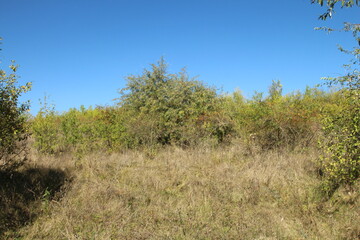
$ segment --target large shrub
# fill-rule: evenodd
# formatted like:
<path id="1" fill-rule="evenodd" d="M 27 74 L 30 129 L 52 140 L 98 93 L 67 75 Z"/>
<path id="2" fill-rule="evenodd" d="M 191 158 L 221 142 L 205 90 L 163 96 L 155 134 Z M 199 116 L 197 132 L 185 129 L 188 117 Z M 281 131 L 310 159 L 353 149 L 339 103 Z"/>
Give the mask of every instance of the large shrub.
<path id="1" fill-rule="evenodd" d="M 223 113 L 221 108 L 220 99 L 217 95 L 216 90 L 203 84 L 199 81 L 189 78 L 185 70 L 177 74 L 171 74 L 167 73 L 167 65 L 162 58 L 157 65 L 153 63 L 151 71 L 145 69 L 142 75 L 138 76 L 129 76 L 127 86 L 119 92 L 122 94 L 118 104 L 133 114 L 129 122 L 128 127 L 129 132 L 138 144 L 168 144 L 173 143 L 183 145 L 190 145 L 206 138 L 214 138 L 218 141 L 223 141 L 231 130 L 231 125 Z"/>
<path id="2" fill-rule="evenodd" d="M 326 115 L 324 118 L 324 137 L 321 142 L 324 153 L 321 159 L 321 165 L 323 174 L 325 191 L 330 194 L 338 187 L 343 184 L 350 185 L 357 181 L 360 175 L 360 111 L 359 90 L 355 91 L 344 90 L 342 91 L 343 95 L 343 99 L 339 104 L 339 111 L 337 111 L 337 115 Z"/>
<path id="3" fill-rule="evenodd" d="M 341 185 L 346 185 L 350 186 L 359 180 L 360 172 L 360 70 L 359 66 L 360 62 L 360 25 L 345 22 L 343 27 L 340 31 L 352 33 L 355 41 L 355 46 L 349 50 L 344 49 L 340 45 L 339 50 L 352 56 L 350 63 L 343 66 L 349 71 L 345 76 L 333 78 L 326 78 L 327 84 L 331 86 L 335 85 L 341 89 L 342 99 L 338 105 L 340 110 L 337 115 L 327 115 L 324 119 L 324 137 L 321 142 L 324 152 L 320 162 L 322 175 L 324 179 L 324 190 L 330 195 Z M 313 3 L 318 3 L 322 6 L 325 2 L 327 7 L 327 12 L 318 18 L 325 20 L 332 17 L 335 7 L 339 5 L 342 7 L 349 7 L 360 6 L 359 0 L 312 0 Z M 330 32 L 335 30 L 327 27 L 320 27 L 319 29 Z"/>
<path id="4" fill-rule="evenodd" d="M 32 84 L 28 83 L 24 85 L 18 85 L 18 77 L 16 74 L 17 67 L 13 62 L 10 66 L 11 73 L 9 74 L 4 70 L 0 70 L 0 170 L 12 170 L 22 164 L 26 159 L 26 139 L 28 138 L 29 134 L 25 113 L 29 108 L 29 103 L 20 103 L 19 98 L 22 94 L 30 90 Z"/>
<path id="5" fill-rule="evenodd" d="M 339 103 L 339 107 L 340 111 L 335 115 L 329 115 L 324 118 L 324 129 L 325 137 L 322 142 L 322 146 L 324 150 L 324 154 L 321 159 L 321 163 L 323 172 L 323 176 L 325 180 L 325 190 L 330 194 L 341 185 L 351 185 L 359 179 L 360 173 L 360 71 L 359 67 L 360 61 L 360 47 L 355 47 L 350 51 L 340 48 L 341 51 L 352 55 L 353 59 L 349 65 L 345 65 L 348 71 L 347 75 L 335 78 L 325 78 L 329 86 L 336 85 L 341 88 L 342 99 Z M 360 25 L 345 24 L 344 31 L 351 31 L 356 40 L 360 42 Z"/>

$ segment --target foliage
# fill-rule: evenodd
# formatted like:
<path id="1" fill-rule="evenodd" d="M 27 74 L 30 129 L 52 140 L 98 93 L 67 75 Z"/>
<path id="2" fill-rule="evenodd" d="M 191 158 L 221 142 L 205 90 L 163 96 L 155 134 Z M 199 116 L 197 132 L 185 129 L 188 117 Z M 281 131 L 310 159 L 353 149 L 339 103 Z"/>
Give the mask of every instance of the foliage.
<path id="1" fill-rule="evenodd" d="M 31 124 L 32 134 L 35 140 L 34 144 L 35 148 L 39 150 L 42 153 L 47 153 L 52 154 L 60 151 L 60 147 L 63 141 L 61 137 L 59 126 L 59 116 L 57 116 L 53 105 L 49 105 L 46 96 L 45 97 L 40 110 L 33 120 Z"/>
<path id="2" fill-rule="evenodd" d="M 353 99 L 348 91 L 344 91 L 344 96 L 341 111 L 339 111 L 337 116 L 327 116 L 324 120 L 324 129 L 325 139 L 320 143 L 325 152 L 321 159 L 321 165 L 325 182 L 324 186 L 327 193 L 330 194 L 338 187 L 343 184 L 352 184 L 359 178 L 360 172 L 360 105 L 358 100 Z"/>
<path id="3" fill-rule="evenodd" d="M 360 58 L 360 47 L 355 47 L 351 50 L 347 50 L 339 46 L 339 50 L 352 56 L 350 64 L 343 65 L 348 73 L 344 76 L 334 78 L 330 77 L 323 79 L 327 80 L 326 84 L 330 86 L 337 86 L 341 88 L 342 99 L 339 102 L 339 107 L 342 111 L 338 111 L 336 115 L 326 115 L 323 122 L 324 130 L 324 137 L 321 142 L 321 146 L 324 150 L 324 154 L 321 158 L 320 163 L 324 180 L 324 190 L 330 196 L 340 185 L 353 185 L 358 179 L 360 175 L 360 74 L 359 70 Z M 356 43 L 360 45 L 360 24 L 345 23 L 344 27 L 341 31 L 352 33 Z M 325 20 L 328 16 L 330 17 L 336 3 L 341 1 L 328 1 L 328 12 L 320 17 Z M 359 1 L 352 1 L 342 1 L 342 7 L 346 7 L 359 6 Z M 322 27 L 321 30 L 334 31 L 330 28 Z M 323 3 L 318 1 L 321 5 Z"/>
<path id="4" fill-rule="evenodd" d="M 330 194 L 339 186 L 343 184 L 352 184 L 360 177 L 360 76 L 358 68 L 359 61 L 359 51 L 353 51 L 356 60 L 351 62 L 353 69 L 345 76 L 334 78 L 326 78 L 328 81 L 327 85 L 340 85 L 342 88 L 342 100 L 339 104 L 341 107 L 341 111 L 335 116 L 329 116 L 325 117 L 324 126 L 324 132 L 327 139 L 323 140 L 322 145 L 325 152 L 321 162 L 324 173 L 325 183 L 325 190 Z"/>
<path id="5" fill-rule="evenodd" d="M 342 109 L 338 104 L 343 95 L 339 92 L 325 92 L 315 88 L 307 88 L 303 93 L 299 92 L 283 95 L 281 81 L 273 81 L 265 98 L 262 93 L 257 93 L 250 99 L 245 99 L 238 90 L 231 95 L 217 95 L 216 90 L 206 86 L 197 80 L 189 78 L 185 70 L 177 74 L 168 74 L 165 62 L 161 59 L 158 64 L 152 64 L 152 71 L 146 70 L 139 76 L 128 76 L 128 86 L 122 90 L 117 106 L 111 107 L 105 107 L 72 109 L 61 114 L 56 114 L 53 109 L 42 109 L 33 121 L 33 129 L 35 140 L 35 145 L 40 152 L 53 154 L 65 151 L 74 151 L 81 156 L 87 152 L 103 150 L 108 151 L 119 151 L 130 148 L 145 147 L 151 147 L 171 144 L 183 146 L 196 146 L 203 143 L 213 145 L 236 138 L 240 138 L 251 152 L 258 149 L 262 151 L 287 148 L 292 149 L 298 147 L 303 148 L 316 145 L 318 137 L 321 133 L 322 117 L 327 116 L 331 118 Z"/>
<path id="6" fill-rule="evenodd" d="M 16 74 L 17 67 L 14 62 L 8 67 L 12 70 L 10 74 L 0 69 L 0 170 L 12 170 L 22 164 L 26 159 L 26 140 L 29 136 L 28 128 L 25 114 L 29 108 L 29 102 L 23 103 L 19 103 L 19 97 L 31 89 L 31 83 L 27 83 L 24 85 L 18 85 L 18 77 Z"/>
<path id="7" fill-rule="evenodd" d="M 188 145 L 207 137 L 214 137 L 221 143 L 231 130 L 231 125 L 221 111 L 220 100 L 217 96 L 216 90 L 206 86 L 202 83 L 194 79 L 190 79 L 185 70 L 177 74 L 171 74 L 167 73 L 167 65 L 162 58 L 157 65 L 153 64 L 152 71 L 144 70 L 143 74 L 139 76 L 129 76 L 127 87 L 120 90 L 121 96 L 119 105 L 131 112 L 133 116 L 131 122 L 130 132 L 139 144 L 168 144 L 173 143 L 183 145 Z"/>
<path id="8" fill-rule="evenodd" d="M 205 140 L 214 140 L 215 144 L 226 141 L 232 130 L 232 123 L 222 107 L 222 98 L 218 96 L 215 89 L 206 86 L 199 81 L 189 78 L 185 70 L 177 74 L 167 74 L 165 61 L 161 60 L 158 65 L 152 65 L 152 71 L 145 70 L 143 75 L 128 77 L 128 87 L 121 90 L 121 97 L 117 106 L 107 107 L 71 109 L 63 114 L 56 114 L 54 109 L 48 109 L 47 105 L 41 110 L 33 120 L 32 128 L 35 141 L 35 146 L 40 152 L 52 154 L 70 150 L 80 154 L 97 150 L 118 151 L 129 148 L 170 144 L 186 146 L 193 146 Z"/>
<path id="9" fill-rule="evenodd" d="M 331 18 L 334 12 L 334 9 L 337 4 L 338 6 L 338 3 L 341 3 L 341 8 L 347 8 L 355 6 L 360 6 L 360 1 L 358 0 L 317 0 L 311 0 L 312 3 L 317 3 L 323 6 L 325 1 L 327 8 L 327 11 L 325 13 L 319 16 L 319 19 L 325 20 L 329 17 Z"/>
<path id="10" fill-rule="evenodd" d="M 336 101 L 337 93 L 327 93 L 316 88 L 307 88 L 304 93 L 297 92 L 283 96 L 282 93 L 282 84 L 278 81 L 274 81 L 269 88 L 269 92 L 268 96 L 264 98 L 262 93 L 256 93 L 252 99 L 246 100 L 238 91 L 227 97 L 226 107 L 229 115 L 235 123 L 235 127 L 238 137 L 242 138 L 249 149 L 259 148 L 263 151 L 264 150 L 284 148 L 289 148 L 313 146 L 320 132 L 320 117 L 321 109 L 329 109 L 329 115 L 331 109 Z"/>
<path id="11" fill-rule="evenodd" d="M 124 120 L 126 116 L 120 109 L 109 107 L 101 107 L 94 109 L 90 108 L 86 109 L 82 106 L 79 110 L 75 109 L 71 109 L 67 112 L 61 114 L 57 114 L 54 109 L 49 109 L 43 108 L 33 120 L 32 127 L 33 134 L 35 141 L 34 145 L 40 153 L 55 154 L 67 151 L 73 151 L 81 155 L 87 152 L 102 150 L 113 151 L 127 146 L 128 142 L 124 130 Z"/>
<path id="12" fill-rule="evenodd" d="M 171 85 L 168 95 L 174 94 L 171 101 L 160 101 L 161 97 L 144 101 L 145 106 L 137 107 L 127 99 L 113 107 L 105 107 L 72 109 L 60 114 L 51 109 L 42 109 L 33 120 L 32 126 L 35 146 L 40 152 L 52 154 L 67 151 L 73 151 L 82 155 L 87 152 L 103 150 L 108 151 L 121 151 L 128 148 L 149 147 L 166 144 L 174 144 L 184 146 L 196 146 L 203 143 L 212 145 L 238 138 L 242 139 L 249 150 L 258 148 L 262 150 L 316 146 L 317 138 L 321 133 L 322 114 L 333 118 L 341 109 L 338 103 L 343 95 L 338 92 L 325 92 L 315 88 L 307 88 L 303 93 L 297 92 L 283 96 L 281 83 L 277 81 L 270 86 L 268 96 L 264 98 L 262 93 L 258 93 L 251 99 L 245 99 L 238 90 L 231 95 L 215 96 L 208 101 L 213 105 L 209 107 L 206 102 L 195 105 L 196 97 L 194 93 L 183 93 L 186 89 Z M 156 104 L 151 105 L 145 105 L 149 100 L 155 102 L 159 100 L 162 107 L 156 108 Z M 190 96 L 191 104 L 186 105 L 186 96 Z M 181 101 L 185 104 L 175 104 Z M 170 93 L 175 90 L 178 94 Z M 140 99 L 133 96 L 135 100 Z M 135 93 L 140 94 L 140 90 Z"/>

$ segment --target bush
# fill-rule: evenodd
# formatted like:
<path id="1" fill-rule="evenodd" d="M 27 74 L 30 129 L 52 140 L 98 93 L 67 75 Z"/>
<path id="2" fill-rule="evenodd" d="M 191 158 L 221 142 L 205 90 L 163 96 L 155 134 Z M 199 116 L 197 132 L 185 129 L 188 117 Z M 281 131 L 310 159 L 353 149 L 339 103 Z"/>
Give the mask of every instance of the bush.
<path id="1" fill-rule="evenodd" d="M 215 89 L 208 87 L 199 81 L 189 78 L 185 70 L 177 74 L 171 74 L 167 73 L 167 65 L 162 58 L 157 65 L 152 64 L 152 71 L 144 70 L 143 74 L 139 76 L 129 76 L 128 79 L 127 87 L 120 91 L 121 95 L 119 105 L 131 113 L 132 117 L 128 126 L 129 133 L 133 138 L 137 144 L 169 144 L 190 145 L 195 144 L 205 138 L 216 138 L 219 143 L 224 140 L 231 130 L 231 124 L 226 117 L 221 108 L 221 99 L 218 97 Z"/>
<path id="2" fill-rule="evenodd" d="M 329 86 L 337 86 L 341 88 L 342 99 L 339 103 L 339 107 L 340 111 L 335 115 L 329 115 L 324 118 L 324 138 L 321 142 L 324 152 L 320 162 L 322 169 L 324 181 L 324 190 L 330 195 L 341 185 L 353 185 L 359 179 L 360 173 L 360 70 L 359 66 L 360 62 L 360 47 L 355 47 L 350 51 L 339 47 L 340 51 L 351 55 L 353 58 L 348 65 L 344 65 L 348 72 L 347 75 L 335 78 L 325 78 Z M 359 43 L 360 26 L 356 24 L 345 23 L 343 31 L 351 32 L 356 42 Z"/>
<path id="3" fill-rule="evenodd" d="M 0 144 L 0 170 L 4 170 L 8 171 L 16 168 L 22 164 L 26 159 L 26 141 L 29 136 L 26 114 L 29 108 L 29 103 L 19 103 L 19 97 L 24 93 L 30 90 L 31 86 L 30 82 L 21 86 L 18 85 L 18 77 L 16 74 L 17 67 L 13 62 L 10 66 L 12 73 L 8 75 L 4 70 L 0 70 Z"/>
<path id="4" fill-rule="evenodd" d="M 248 149 L 252 151 L 256 149 L 263 151 L 274 149 L 302 147 L 314 146 L 317 142 L 317 136 L 321 133 L 320 118 L 321 108 L 328 108 L 323 104 L 330 105 L 335 100 L 331 99 L 335 96 L 333 93 L 326 93 L 315 88 L 307 88 L 304 93 L 298 92 L 282 96 L 282 87 L 279 81 L 274 81 L 270 87 L 268 96 L 264 98 L 262 93 L 256 93 L 251 100 L 246 100 L 239 91 L 235 92 L 232 96 L 228 96 L 225 107 L 235 124 L 237 136 L 243 139 Z"/>
<path id="5" fill-rule="evenodd" d="M 32 136 L 34 137 L 34 146 L 38 151 L 42 153 L 53 154 L 58 153 L 64 150 L 65 148 L 63 145 L 63 135 L 60 128 L 61 124 L 61 119 L 56 113 L 53 106 L 48 105 L 46 97 L 45 97 L 42 107 L 31 123 Z"/>
<path id="6" fill-rule="evenodd" d="M 99 107 L 95 109 L 80 107 L 80 109 L 71 109 L 67 112 L 58 115 L 53 108 L 43 107 L 33 120 L 32 125 L 32 130 L 35 142 L 34 145 L 39 152 L 49 154 L 56 154 L 67 151 L 72 151 L 81 154 L 97 150 L 110 151 L 114 151 L 131 146 L 133 145 L 127 137 L 125 130 L 125 126 L 124 122 L 127 117 L 126 113 L 121 108 L 107 107 Z"/>
<path id="7" fill-rule="evenodd" d="M 324 118 L 324 137 L 321 142 L 321 146 L 324 152 L 323 156 L 321 157 L 320 162 L 324 180 L 324 189 L 326 193 L 330 195 L 341 185 L 352 185 L 357 181 L 360 175 L 360 93 L 359 74 L 358 77 L 358 83 L 352 87 L 348 86 L 341 91 L 342 95 L 342 101 L 339 101 L 339 107 L 336 114 L 327 114 Z"/>

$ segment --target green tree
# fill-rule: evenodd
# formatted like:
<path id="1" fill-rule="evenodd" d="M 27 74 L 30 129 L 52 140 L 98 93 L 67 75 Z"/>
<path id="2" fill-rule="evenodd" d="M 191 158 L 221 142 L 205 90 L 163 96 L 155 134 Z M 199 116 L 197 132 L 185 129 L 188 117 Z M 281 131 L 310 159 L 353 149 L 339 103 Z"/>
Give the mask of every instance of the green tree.
<path id="1" fill-rule="evenodd" d="M 356 46 L 349 50 L 339 47 L 340 51 L 352 55 L 350 63 L 343 65 L 347 71 L 346 76 L 336 77 L 329 77 L 325 78 L 327 85 L 331 86 L 335 85 L 341 87 L 342 101 L 338 104 L 341 109 L 336 116 L 330 115 L 325 116 L 324 121 L 324 129 L 325 137 L 322 142 L 322 146 L 324 150 L 324 154 L 322 157 L 321 164 L 324 175 L 325 182 L 324 186 L 327 193 L 331 194 L 341 185 L 351 185 L 359 179 L 360 173 L 360 67 L 360 48 Z M 359 1 L 349 0 L 345 1 L 327 0 L 328 11 L 319 18 L 324 20 L 328 17 L 332 17 L 333 10 L 336 4 L 341 2 L 341 7 L 346 7 L 359 6 Z M 360 39 L 359 35 L 360 29 L 360 24 L 345 23 L 344 27 L 341 31 L 352 33 L 357 45 L 360 44 Z M 329 31 L 329 32 L 334 30 L 323 26 L 321 29 Z M 323 5 L 323 0 L 312 1 Z"/>
<path id="2" fill-rule="evenodd" d="M 152 71 L 144 70 L 143 74 L 139 76 L 129 76 L 126 88 L 120 90 L 121 96 L 119 104 L 133 113 L 133 117 L 128 127 L 128 131 L 135 136 L 139 137 L 138 142 L 143 143 L 147 142 L 152 144 L 157 143 L 166 144 L 173 143 L 188 144 L 199 138 L 209 136 L 215 136 L 219 141 L 223 140 L 230 127 L 221 112 L 219 103 L 221 99 L 217 97 L 216 89 L 205 86 L 202 82 L 190 78 L 184 69 L 179 74 L 169 74 L 167 71 L 167 65 L 162 58 L 157 64 L 152 64 Z"/>
<path id="3" fill-rule="evenodd" d="M 24 93 L 31 89 L 31 83 L 27 83 L 24 85 L 18 85 L 18 76 L 15 74 L 18 67 L 13 61 L 10 67 L 10 75 L 0 68 L 0 170 L 10 170 L 14 169 L 23 163 L 26 158 L 26 139 L 28 138 L 29 134 L 26 118 L 25 114 L 29 108 L 29 102 L 23 103 L 19 103 L 19 97 Z"/>

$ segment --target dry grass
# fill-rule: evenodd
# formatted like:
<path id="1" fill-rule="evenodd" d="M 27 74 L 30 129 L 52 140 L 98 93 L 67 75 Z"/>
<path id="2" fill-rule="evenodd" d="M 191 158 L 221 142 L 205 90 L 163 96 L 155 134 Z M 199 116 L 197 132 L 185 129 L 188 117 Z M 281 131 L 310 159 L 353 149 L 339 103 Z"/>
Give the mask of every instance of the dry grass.
<path id="1" fill-rule="evenodd" d="M 233 147 L 210 150 L 184 150 L 173 147 L 155 153 L 134 151 L 121 154 L 91 154 L 77 161 L 71 156 L 53 157 L 33 156 L 36 166 L 65 169 L 73 175 L 72 185 L 60 201 L 43 201 L 42 214 L 29 225 L 20 230 L 21 239 L 358 239 L 360 232 L 360 206 L 357 192 L 347 193 L 343 188 L 330 201 L 322 202 L 314 189 L 319 184 L 312 161 L 317 157 L 316 152 L 296 153 L 278 153 L 274 152 L 244 157 L 241 148 Z"/>

